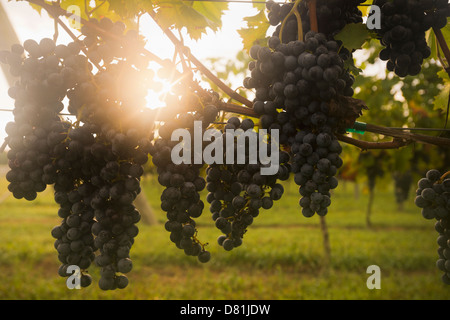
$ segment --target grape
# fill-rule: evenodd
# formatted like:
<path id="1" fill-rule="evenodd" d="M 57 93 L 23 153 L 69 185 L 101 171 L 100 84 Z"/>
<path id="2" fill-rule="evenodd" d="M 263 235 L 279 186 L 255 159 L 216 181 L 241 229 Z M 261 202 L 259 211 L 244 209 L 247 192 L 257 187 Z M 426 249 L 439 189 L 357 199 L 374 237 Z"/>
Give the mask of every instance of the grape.
<path id="1" fill-rule="evenodd" d="M 87 270 L 94 261 L 102 269 L 99 285 L 102 289 L 125 288 L 129 281 L 119 272 L 129 272 L 130 250 L 139 231 L 136 225 L 140 220 L 140 214 L 132 203 L 140 192 L 140 179 L 144 173 L 143 166 L 147 161 L 153 137 L 152 128 L 147 125 L 145 108 L 134 107 L 139 99 L 144 102 L 150 76 L 144 75 L 140 86 L 127 90 L 115 90 L 116 85 L 128 83 L 127 76 L 141 77 L 140 63 L 136 57 L 127 56 L 122 45 L 118 45 L 94 31 L 83 25 L 81 40 L 90 44 L 89 59 L 81 53 L 79 42 L 59 45 L 47 37 L 39 41 L 28 39 L 22 45 L 13 45 L 10 52 L 2 52 L 1 61 L 10 65 L 11 72 L 21 78 L 8 92 L 15 101 L 14 120 L 6 126 L 9 147 L 8 156 L 10 170 L 7 174 L 8 190 L 18 199 L 34 200 L 49 185 L 53 185 L 55 202 L 59 205 L 58 215 L 61 219 L 60 225 L 54 227 L 51 232 L 61 265 L 57 273 L 67 278 L 66 270 L 69 265 L 77 265 L 81 270 L 82 287 L 90 285 L 92 280 Z M 138 39 L 124 33 L 120 23 L 113 23 L 104 17 L 99 25 L 115 31 L 118 37 L 126 37 L 130 46 Z M 58 114 L 66 108 L 78 120 L 74 123 L 65 120 Z M 93 64 L 101 62 L 103 67 L 94 74 Z M 94 56 L 97 50 L 101 59 L 97 61 Z M 109 50 L 100 50 L 108 45 Z M 108 63 L 117 58 L 117 63 Z M 128 108 L 133 104 L 133 111 Z"/>
<path id="2" fill-rule="evenodd" d="M 344 69 L 344 62 L 339 52 L 340 45 L 326 34 L 309 31 L 305 33 L 304 41 L 292 40 L 285 45 L 281 44 L 273 50 L 269 58 L 270 47 L 256 47 L 253 51 L 264 50 L 265 62 L 270 59 L 274 62 L 275 54 L 279 53 L 284 61 L 283 66 L 270 73 L 263 73 L 257 78 L 253 78 L 253 73 L 246 85 L 253 82 L 255 89 L 269 92 L 269 96 L 262 99 L 257 95 L 254 101 L 255 111 L 260 114 L 260 127 L 267 129 L 280 129 L 280 143 L 284 144 L 289 146 L 291 155 L 291 170 L 294 175 L 294 180 L 299 186 L 299 192 L 302 197 L 310 197 L 316 190 L 323 196 L 330 197 L 330 190 L 337 188 L 338 180 L 334 177 L 342 164 L 342 160 L 339 156 L 343 149 L 336 138 L 335 133 L 340 132 L 337 126 L 337 119 L 330 115 L 330 106 L 331 101 L 341 96 L 352 96 L 354 77 Z M 318 211 L 322 215 L 327 214 L 328 200 L 324 204 L 316 203 L 306 205 L 304 200 L 301 206 L 303 214 L 309 217 Z M 256 64 L 261 62 L 258 57 Z"/>
<path id="3" fill-rule="evenodd" d="M 191 155 L 191 164 L 174 164 L 171 157 L 172 148 L 178 143 L 170 138 L 173 131 L 178 128 L 185 128 L 192 131 L 195 121 L 201 121 L 203 130 L 216 118 L 218 111 L 214 104 L 216 96 L 207 94 L 204 102 L 205 108 L 196 100 L 190 107 L 193 112 L 185 115 L 182 113 L 178 114 L 177 106 L 168 106 L 173 112 L 171 121 L 164 122 L 159 129 L 159 138 L 155 140 L 151 152 L 153 164 L 157 167 L 158 181 L 165 188 L 161 196 L 161 209 L 166 212 L 167 220 L 165 224 L 166 231 L 170 232 L 170 240 L 188 256 L 196 256 L 200 262 L 204 263 L 210 261 L 210 253 L 204 249 L 205 245 L 198 240 L 196 224 L 194 219 L 200 217 L 205 207 L 199 193 L 206 187 L 206 183 L 200 171 L 204 163 L 194 164 L 194 154 Z"/>
<path id="4" fill-rule="evenodd" d="M 421 178 L 417 183 L 416 197 L 414 202 L 417 207 L 421 209 L 422 216 L 428 220 L 436 219 L 434 227 L 438 234 L 437 243 L 439 247 L 438 252 L 441 252 L 439 258 L 436 263 L 437 268 L 443 272 L 442 281 L 446 284 L 450 284 L 447 277 L 449 271 L 447 266 L 450 266 L 450 242 L 448 237 L 450 229 L 450 194 L 449 190 L 450 182 L 450 178 L 446 177 L 448 175 L 442 175 L 440 171 L 435 169 L 431 169 L 426 172 L 425 177 Z"/>
<path id="5" fill-rule="evenodd" d="M 419 74 L 424 60 L 430 56 L 431 50 L 427 44 L 425 32 L 431 28 L 435 28 L 440 29 L 446 26 L 447 22 L 445 11 L 450 8 L 450 4 L 446 1 L 421 1 L 409 0 L 389 2 L 385 0 L 376 0 L 373 5 L 378 5 L 381 9 L 381 29 L 376 30 L 379 39 L 384 48 L 380 52 L 379 56 L 381 60 L 387 61 L 386 68 L 401 77 Z"/>
<path id="6" fill-rule="evenodd" d="M 286 180 L 289 176 L 289 155 L 283 151 L 279 151 L 279 160 L 280 164 L 278 172 L 274 175 L 261 175 L 262 163 L 250 164 L 249 149 L 247 144 L 244 164 L 237 164 L 236 153 L 234 164 L 227 164 L 224 157 L 224 164 L 210 164 L 207 169 L 207 184 L 209 208 L 216 227 L 224 234 L 218 238 L 218 242 L 226 251 L 230 251 L 242 244 L 242 239 L 248 228 L 253 222 L 254 218 L 258 216 L 261 209 L 270 209 L 275 201 L 279 200 L 285 191 L 281 184 L 277 183 L 278 180 Z M 242 124 L 231 117 L 225 126 L 232 124 L 237 129 L 253 130 L 254 125 L 251 119 L 242 120 Z M 223 134 L 224 144 L 230 138 Z M 237 143 L 237 139 L 233 139 L 233 144 Z"/>

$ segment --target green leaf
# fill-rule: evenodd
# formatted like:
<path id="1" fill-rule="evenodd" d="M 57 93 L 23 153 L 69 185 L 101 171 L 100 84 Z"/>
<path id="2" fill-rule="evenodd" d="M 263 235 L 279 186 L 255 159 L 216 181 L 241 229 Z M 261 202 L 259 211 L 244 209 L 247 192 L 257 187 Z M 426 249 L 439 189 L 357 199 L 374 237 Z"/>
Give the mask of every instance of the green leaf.
<path id="1" fill-rule="evenodd" d="M 429 59 L 433 59 L 437 60 L 438 59 L 437 46 L 437 42 L 435 34 L 432 29 L 429 29 L 426 33 L 426 37 L 427 43 L 431 50 L 431 54 L 429 58 Z M 441 29 L 441 31 L 445 40 L 447 44 L 450 44 L 450 18 L 448 18 L 448 22 L 446 26 L 445 27 Z"/>
<path id="2" fill-rule="evenodd" d="M 259 10 L 265 10 L 265 8 L 266 4 L 263 2 L 259 0 L 252 0 L 252 4 L 253 8 L 255 8 Z"/>
<path id="3" fill-rule="evenodd" d="M 201 5 L 186 1 L 174 0 L 156 1 L 157 6 L 156 15 L 156 19 L 161 26 L 167 28 L 175 28 L 179 30 L 186 28 L 187 33 L 192 39 L 196 40 L 200 39 L 203 34 L 206 34 L 208 28 L 216 32 L 222 26 L 221 17 L 226 7 L 222 4 L 215 8 L 210 4 Z"/>
<path id="4" fill-rule="evenodd" d="M 248 50 L 256 43 L 263 44 L 263 42 L 266 43 L 266 37 L 267 31 L 270 25 L 265 14 L 265 10 L 263 8 L 259 13 L 253 16 L 245 17 L 244 19 L 247 23 L 248 27 L 237 30 L 242 39 L 244 50 Z"/>
<path id="5" fill-rule="evenodd" d="M 356 76 L 360 75 L 363 71 L 363 70 L 355 66 L 354 61 L 354 59 L 350 58 L 351 59 L 347 59 L 344 63 L 344 68 L 345 68 L 351 72 L 354 76 Z"/>
<path id="6" fill-rule="evenodd" d="M 191 7 L 186 5 L 179 6 L 179 13 L 178 20 L 176 20 L 175 27 L 179 29 L 185 27 L 189 35 L 192 39 L 197 40 L 201 38 L 202 34 L 206 33 L 206 29 L 208 27 L 214 31 L 218 30 L 218 26 L 201 14 Z"/>
<path id="7" fill-rule="evenodd" d="M 437 74 L 440 78 L 444 80 L 444 89 L 440 91 L 438 95 L 434 97 L 434 110 L 443 109 L 441 110 L 446 110 L 447 108 L 450 92 L 450 81 L 449 74 L 444 70 L 440 70 Z"/>
<path id="8" fill-rule="evenodd" d="M 343 42 L 344 47 L 351 51 L 361 49 L 365 42 L 369 40 L 373 37 L 372 32 L 367 28 L 365 24 L 361 23 L 352 23 L 346 25 L 334 38 Z"/>
<path id="9" fill-rule="evenodd" d="M 210 21 L 218 28 L 222 27 L 222 17 L 225 11 L 228 10 L 228 3 L 224 2 L 213 2 L 199 1 L 195 1 L 192 6 L 195 10 L 201 14 Z"/>
<path id="10" fill-rule="evenodd" d="M 109 1 L 111 10 L 112 10 L 120 16 L 125 19 L 134 17 L 139 13 L 140 9 L 140 2 L 142 1 L 136 0 L 129 0 L 125 1 L 121 0 L 107 0 Z"/>

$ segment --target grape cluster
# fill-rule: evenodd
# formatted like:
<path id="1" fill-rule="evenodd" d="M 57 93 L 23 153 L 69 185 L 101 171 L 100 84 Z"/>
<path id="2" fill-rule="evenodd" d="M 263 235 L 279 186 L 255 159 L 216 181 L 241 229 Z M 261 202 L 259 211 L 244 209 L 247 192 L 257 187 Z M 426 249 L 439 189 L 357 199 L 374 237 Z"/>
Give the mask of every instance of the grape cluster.
<path id="1" fill-rule="evenodd" d="M 324 35 L 310 31 L 305 35 L 305 41 L 292 41 L 287 44 L 279 44 L 279 39 L 274 36 L 269 39 L 269 48 L 256 45 L 250 49 L 250 55 L 255 61 L 249 65 L 250 76 L 244 79 L 244 87 L 255 90 L 254 110 L 261 116 L 260 120 L 263 128 L 269 128 L 274 122 L 282 127 L 280 140 L 285 141 L 288 137 L 296 134 L 296 128 L 314 127 L 318 128 L 326 125 L 336 127 L 335 119 L 329 116 L 329 103 L 338 96 L 353 96 L 353 89 L 354 77 L 345 69 L 343 61 L 338 54 L 339 46 L 335 40 L 328 41 Z"/>
<path id="2" fill-rule="evenodd" d="M 242 121 L 236 117 L 231 117 L 224 127 L 222 137 L 224 145 L 229 143 L 228 139 L 233 139 L 232 143 L 235 149 L 233 163 L 227 163 L 225 155 L 223 164 L 218 163 L 210 164 L 207 169 L 206 188 L 208 192 L 207 198 L 215 225 L 223 234 L 218 238 L 218 242 L 225 250 L 229 251 L 241 245 L 244 234 L 262 209 L 268 209 L 272 208 L 274 201 L 280 200 L 285 190 L 278 180 L 284 181 L 289 178 L 290 169 L 288 153 L 279 150 L 279 168 L 277 173 L 272 175 L 264 175 L 260 173 L 263 166 L 260 162 L 253 163 L 250 159 L 248 140 L 245 149 L 245 158 L 243 163 L 238 162 L 238 151 L 241 155 L 244 150 L 237 150 L 237 138 L 227 135 L 226 130 L 231 129 L 235 130 L 242 129 L 245 133 L 249 130 L 253 132 L 254 124 L 250 118 Z"/>
<path id="3" fill-rule="evenodd" d="M 11 47 L 11 51 L 4 51 L 0 53 L 1 61 L 9 65 L 11 74 L 20 78 L 8 91 L 10 97 L 15 100 L 14 121 L 6 125 L 7 138 L 9 149 L 8 156 L 10 170 L 7 175 L 7 179 L 10 183 L 8 187 L 16 199 L 34 200 L 39 192 L 45 191 L 47 185 L 54 183 L 54 178 L 44 172 L 45 167 L 51 165 L 55 149 L 60 142 L 65 139 L 69 125 L 63 121 L 58 114 L 63 110 L 64 106 L 62 101 L 71 85 L 69 78 L 76 77 L 86 73 L 82 62 L 87 62 L 78 54 L 79 49 L 76 45 L 64 46 L 67 50 L 67 55 L 61 55 L 61 46 L 57 46 L 50 38 L 44 38 L 39 43 L 34 40 L 25 40 L 24 45 L 16 44 Z M 69 72 L 65 66 L 65 62 L 69 57 L 80 62 Z"/>
<path id="4" fill-rule="evenodd" d="M 89 21 L 89 25 L 83 25 L 80 30 L 84 37 L 82 41 L 84 46 L 88 52 L 90 60 L 94 63 L 102 64 L 106 66 L 118 58 L 127 57 L 127 59 L 134 59 L 137 64 L 139 60 L 142 64 L 145 60 L 139 58 L 139 54 L 136 48 L 139 44 L 139 36 L 136 30 L 126 30 L 126 26 L 121 20 L 114 22 L 106 16 L 98 20 L 92 17 Z"/>
<path id="5" fill-rule="evenodd" d="M 441 29 L 447 25 L 447 18 L 450 6 L 447 0 L 428 0 L 424 1 L 410 0 L 396 0 L 392 1 L 382 0 L 377 0 L 373 3 L 381 8 L 381 29 L 376 30 L 381 43 L 384 47 L 379 54 L 380 59 L 387 62 L 386 66 L 387 70 L 395 72 L 396 75 L 403 77 L 420 73 L 423 61 L 430 56 L 431 50 L 427 43 L 425 33 L 429 28 Z"/>
<path id="6" fill-rule="evenodd" d="M 141 217 L 133 202 L 141 191 L 140 183 L 152 144 L 153 128 L 146 122 L 153 120 L 145 106 L 146 86 L 153 83 L 153 74 L 146 71 L 137 53 L 140 43 L 135 32 L 124 33 L 124 26 L 104 18 L 99 21 L 90 20 L 100 28 L 83 27 L 81 39 L 66 45 L 57 45 L 52 39 L 44 38 L 39 43 L 34 40 L 26 40 L 23 45 L 13 45 L 10 52 L 0 53 L 1 61 L 9 64 L 11 73 L 21 78 L 9 91 L 10 96 L 15 99 L 14 121 L 7 125 L 10 170 L 7 175 L 10 190 L 16 198 L 32 200 L 49 185 L 54 185 L 56 202 L 59 206 L 58 215 L 63 221 L 51 231 L 61 265 L 58 273 L 65 278 L 68 266 L 75 265 L 81 269 L 81 286 L 87 286 L 93 282 L 87 270 L 93 261 L 101 268 L 98 286 L 105 291 L 128 286 L 126 274 L 132 270 L 130 251 L 139 230 L 137 225 Z M 73 124 L 59 115 L 65 108 L 77 119 Z M 112 40 L 104 31 L 114 35 Z M 95 70 L 93 64 L 100 68 Z M 68 100 L 67 106 L 62 102 Z M 138 85 L 131 87 L 137 81 Z"/>
<path id="7" fill-rule="evenodd" d="M 55 163 L 55 169 L 57 178 L 55 185 L 55 201 L 61 206 L 58 215 L 63 219 L 61 225 L 52 230 L 52 235 L 57 238 L 55 245 L 61 262 L 60 275 L 66 276 L 65 271 L 69 265 L 78 265 L 83 273 L 87 272 L 88 263 L 94 261 L 97 266 L 101 267 L 101 277 L 99 281 L 99 287 L 104 290 L 127 287 L 128 280 L 124 274 L 130 271 L 132 265 L 129 255 L 130 249 L 139 230 L 136 225 L 140 220 L 140 214 L 134 207 L 133 202 L 140 190 L 139 180 L 143 173 L 143 161 L 119 159 L 114 147 L 116 142 L 108 143 L 100 129 L 93 125 L 85 125 L 71 129 L 67 140 L 62 143 L 66 154 Z M 62 252 L 69 245 L 72 251 L 66 258 L 66 251 Z M 81 239 L 88 248 L 83 248 L 79 243 Z M 89 260 L 83 254 L 90 253 Z M 61 230 L 66 232 L 61 239 Z M 99 251 L 97 256 L 91 255 Z"/>
<path id="8" fill-rule="evenodd" d="M 421 208 L 422 216 L 426 219 L 435 219 L 435 229 L 438 233 L 437 243 L 439 247 L 438 252 L 439 257 L 436 263 L 438 269 L 445 273 L 442 276 L 442 281 L 446 284 L 450 284 L 450 178 L 443 176 L 437 169 L 431 169 L 426 174 L 426 176 L 418 181 L 416 193 L 415 204 L 418 208 Z"/>
<path id="9" fill-rule="evenodd" d="M 325 216 L 331 203 L 330 196 L 331 198 L 330 190 L 335 189 L 338 185 L 338 181 L 335 175 L 343 163 L 339 155 L 343 150 L 336 138 L 330 132 L 321 132 L 317 134 L 306 131 L 299 131 L 295 137 L 295 141 L 291 148 L 293 156 L 292 161 L 292 170 L 295 183 L 300 186 L 299 191 L 301 198 L 299 203 L 302 209 L 302 214 L 306 217 L 311 217 L 316 213 L 320 216 Z"/>
<path id="10" fill-rule="evenodd" d="M 250 65 L 251 75 L 244 80 L 244 85 L 248 88 L 255 88 L 254 111 L 260 115 L 260 127 L 271 130 L 276 129 L 280 130 L 280 143 L 288 145 L 292 156 L 292 171 L 297 177 L 296 181 L 300 187 L 299 193 L 305 198 L 302 202 L 303 212 L 307 216 L 319 211 L 321 215 L 327 212 L 329 191 L 337 186 L 336 171 L 342 164 L 340 157 L 341 148 L 335 134 L 338 130 L 338 119 L 331 115 L 331 102 L 341 97 L 352 97 L 354 78 L 345 68 L 343 60 L 338 53 L 340 47 L 336 41 L 330 40 L 323 34 L 310 31 L 305 36 L 305 41 L 292 41 L 287 44 L 281 44 L 276 36 L 270 38 L 267 47 L 256 45 L 251 48 L 250 56 L 257 61 Z M 312 193 L 322 195 L 314 197 L 314 205 L 310 200 Z M 323 206 L 318 206 L 324 196 Z"/>
<path id="11" fill-rule="evenodd" d="M 63 219 L 60 224 L 52 229 L 51 234 L 55 239 L 54 246 L 58 253 L 58 258 L 61 263 L 58 273 L 61 277 L 68 277 L 68 267 L 72 265 L 78 266 L 81 271 L 81 276 L 80 283 L 81 287 L 88 287 L 92 282 L 92 278 L 88 272 L 88 269 L 94 260 L 97 249 L 94 244 L 94 238 L 92 234 L 91 229 L 94 223 L 94 210 L 88 205 L 93 187 L 88 183 L 82 183 L 78 184 L 72 183 L 72 187 L 55 184 L 55 201 L 60 207 L 58 211 L 58 216 Z"/>
<path id="12" fill-rule="evenodd" d="M 200 193 L 205 187 L 206 183 L 200 172 L 204 162 L 196 163 L 193 150 L 195 142 L 194 125 L 201 122 L 200 129 L 202 137 L 204 130 L 217 118 L 218 110 L 214 105 L 218 97 L 214 95 L 203 95 L 199 91 L 198 96 L 191 96 L 192 92 L 182 97 L 172 97 L 167 101 L 172 104 L 167 106 L 168 111 L 166 115 L 167 119 L 159 128 L 158 133 L 159 137 L 155 141 L 151 149 L 152 161 L 157 169 L 159 184 L 165 187 L 161 197 L 161 207 L 168 217 L 164 227 L 170 234 L 170 240 L 188 256 L 196 256 L 200 262 L 204 263 L 210 261 L 210 252 L 205 249 L 205 245 L 198 240 L 195 218 L 200 217 L 204 208 L 204 204 L 200 197 Z M 189 130 L 190 136 L 189 147 L 185 148 L 184 152 L 191 152 L 189 163 L 174 163 L 172 157 L 172 150 L 177 144 L 189 142 L 172 141 L 171 137 L 174 130 L 182 128 Z M 179 113 L 182 108 L 189 112 Z M 199 97 L 203 96 L 203 100 Z"/>

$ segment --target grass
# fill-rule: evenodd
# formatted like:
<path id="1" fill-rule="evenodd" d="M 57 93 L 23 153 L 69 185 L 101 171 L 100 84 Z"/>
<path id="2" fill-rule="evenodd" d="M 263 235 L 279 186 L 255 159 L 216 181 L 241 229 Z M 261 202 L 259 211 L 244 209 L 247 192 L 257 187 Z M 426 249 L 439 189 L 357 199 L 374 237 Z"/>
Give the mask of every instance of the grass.
<path id="1" fill-rule="evenodd" d="M 306 218 L 299 212 L 297 186 L 286 183 L 286 193 L 273 209 L 261 212 L 247 232 L 242 246 L 227 253 L 215 241 L 221 232 L 214 227 L 208 210 L 198 219 L 199 239 L 207 243 L 213 259 L 207 264 L 201 264 L 194 258 L 186 256 L 170 242 L 168 232 L 164 230 L 165 215 L 159 207 L 159 199 L 162 189 L 152 177 L 144 179 L 144 189 L 158 218 L 159 225 L 153 226 L 139 224 L 140 231 L 131 252 L 134 268 L 128 275 L 130 283 L 126 289 L 109 292 L 102 292 L 96 284 L 81 290 L 68 290 L 63 279 L 56 274 L 59 265 L 50 230 L 60 222 L 50 188 L 33 202 L 19 201 L 9 197 L 0 204 L 0 299 L 138 299 L 228 299 L 249 299 L 253 300 L 282 299 L 334 300 L 339 299 L 426 300 L 431 299 L 450 300 L 450 290 L 440 280 L 441 273 L 435 266 L 437 255 L 436 233 L 432 221 L 424 220 L 410 198 L 402 212 L 398 212 L 391 187 L 377 190 L 373 209 L 372 228 L 366 226 L 365 214 L 368 198 L 363 189 L 360 198 L 355 199 L 352 185 L 341 184 L 334 192 L 329 213 L 326 218 L 329 231 L 332 255 L 329 265 L 325 264 L 322 238 L 318 217 Z M 366 271 L 369 265 L 378 265 L 381 270 L 381 290 L 369 290 L 365 284 L 369 275 Z M 0 179 L 0 197 L 7 192 L 5 179 Z M 96 283 L 99 277 L 98 268 L 91 266 L 90 271 Z"/>

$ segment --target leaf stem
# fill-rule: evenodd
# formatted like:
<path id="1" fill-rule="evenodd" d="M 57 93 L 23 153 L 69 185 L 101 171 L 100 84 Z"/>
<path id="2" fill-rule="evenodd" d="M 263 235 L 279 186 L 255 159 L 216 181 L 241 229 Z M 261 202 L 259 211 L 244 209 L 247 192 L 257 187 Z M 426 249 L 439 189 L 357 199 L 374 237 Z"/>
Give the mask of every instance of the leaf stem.
<path id="1" fill-rule="evenodd" d="M 439 47 L 441 48 L 446 60 L 447 64 L 447 66 L 444 65 L 442 61 L 441 62 L 443 65 L 443 67 L 448 74 L 450 75 L 450 50 L 447 43 L 446 42 L 441 30 L 437 28 L 433 28 L 433 33 L 434 31 L 438 44 L 438 54 L 439 52 Z"/>
<path id="2" fill-rule="evenodd" d="M 442 175 L 439 181 L 441 184 L 443 182 L 446 177 L 450 175 L 450 171 L 448 171 Z"/>
<path id="3" fill-rule="evenodd" d="M 281 25 L 279 37 L 281 42 L 282 42 L 282 38 L 285 25 L 289 17 L 293 14 L 296 16 L 298 25 L 298 39 L 303 42 L 303 33 L 302 28 L 301 19 L 300 15 L 298 11 L 298 6 L 302 0 L 296 0 L 293 6 L 287 16 L 283 20 Z"/>

